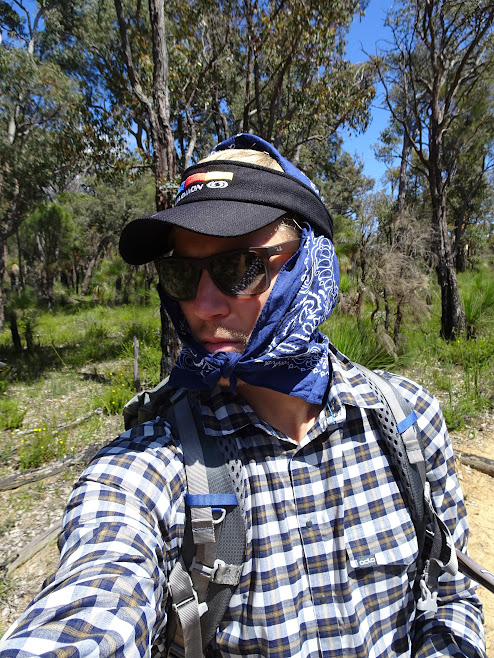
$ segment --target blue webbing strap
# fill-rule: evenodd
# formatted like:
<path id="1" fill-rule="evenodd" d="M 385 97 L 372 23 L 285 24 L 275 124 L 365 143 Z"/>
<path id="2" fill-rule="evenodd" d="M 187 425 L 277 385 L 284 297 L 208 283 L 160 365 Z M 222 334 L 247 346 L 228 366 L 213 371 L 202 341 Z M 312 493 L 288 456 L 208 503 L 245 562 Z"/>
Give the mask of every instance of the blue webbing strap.
<path id="1" fill-rule="evenodd" d="M 184 499 L 186 505 L 197 507 L 221 507 L 237 505 L 238 503 L 235 493 L 200 494 L 194 494 L 186 493 Z"/>
<path id="2" fill-rule="evenodd" d="M 414 410 L 407 417 L 397 424 L 397 429 L 400 434 L 404 432 L 410 427 L 417 421 L 417 417 Z"/>

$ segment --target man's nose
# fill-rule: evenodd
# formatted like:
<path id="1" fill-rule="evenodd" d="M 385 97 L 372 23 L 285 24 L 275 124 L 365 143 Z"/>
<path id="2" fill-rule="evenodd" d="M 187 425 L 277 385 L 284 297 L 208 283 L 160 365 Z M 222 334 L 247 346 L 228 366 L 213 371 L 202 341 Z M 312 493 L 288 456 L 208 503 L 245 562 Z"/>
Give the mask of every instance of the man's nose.
<path id="1" fill-rule="evenodd" d="M 226 316 L 229 312 L 228 296 L 221 292 L 212 279 L 206 269 L 202 271 L 194 303 L 194 310 L 197 316 L 204 320 L 214 316 Z"/>

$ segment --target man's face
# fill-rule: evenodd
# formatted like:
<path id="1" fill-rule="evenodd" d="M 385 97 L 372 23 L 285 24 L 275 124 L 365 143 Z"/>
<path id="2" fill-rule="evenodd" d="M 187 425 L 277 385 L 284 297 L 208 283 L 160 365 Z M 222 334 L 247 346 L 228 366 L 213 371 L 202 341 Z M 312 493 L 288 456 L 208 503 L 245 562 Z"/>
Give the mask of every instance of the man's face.
<path id="1" fill-rule="evenodd" d="M 287 254 L 271 256 L 270 262 L 272 278 L 270 287 L 264 292 L 253 297 L 239 298 L 226 295 L 217 288 L 207 271 L 202 272 L 195 300 L 179 302 L 195 340 L 204 346 L 208 352 L 213 353 L 218 351 L 233 352 L 243 352 L 247 344 L 253 329 L 279 273 L 283 265 L 291 256 Z M 276 230 L 277 223 L 242 236 L 227 238 L 207 236 L 184 229 L 176 229 L 174 233 L 174 255 L 195 258 L 202 258 L 226 251 L 248 247 L 270 246 L 295 238 L 289 229 Z"/>

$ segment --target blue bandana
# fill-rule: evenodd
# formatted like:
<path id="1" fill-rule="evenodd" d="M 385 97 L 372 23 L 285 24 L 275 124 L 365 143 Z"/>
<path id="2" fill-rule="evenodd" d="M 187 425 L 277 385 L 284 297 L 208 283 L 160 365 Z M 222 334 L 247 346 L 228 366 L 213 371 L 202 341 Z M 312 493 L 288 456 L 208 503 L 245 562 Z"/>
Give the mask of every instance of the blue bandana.
<path id="1" fill-rule="evenodd" d="M 208 352 L 194 340 L 179 304 L 160 290 L 160 296 L 184 346 L 170 375 L 170 382 L 173 386 L 197 389 L 213 389 L 221 378 L 229 378 L 231 391 L 235 391 L 238 379 L 255 386 L 259 386 L 301 398 L 311 403 L 322 404 L 325 400 L 330 374 L 327 338 L 319 332 L 319 327 L 330 315 L 337 301 L 339 279 L 338 264 L 332 243 L 328 238 L 316 234 L 307 224 L 303 231 L 299 250 L 283 266 L 255 326 L 246 348 L 242 353 Z"/>

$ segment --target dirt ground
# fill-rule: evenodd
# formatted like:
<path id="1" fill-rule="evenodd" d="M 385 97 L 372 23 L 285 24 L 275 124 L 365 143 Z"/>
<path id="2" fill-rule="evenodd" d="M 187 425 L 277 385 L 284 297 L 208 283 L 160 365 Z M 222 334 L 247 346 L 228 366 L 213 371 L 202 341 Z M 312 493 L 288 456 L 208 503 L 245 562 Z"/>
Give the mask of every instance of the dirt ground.
<path id="1" fill-rule="evenodd" d="M 457 469 L 466 502 L 470 525 L 469 553 L 471 557 L 492 573 L 494 573 L 494 477 L 482 473 L 457 462 Z M 453 443 L 454 447 L 465 452 L 482 456 L 494 460 L 494 431 L 491 424 L 490 429 L 475 433 L 476 437 L 456 437 L 453 433 Z M 478 592 L 484 607 L 487 654 L 489 658 L 494 657 L 494 594 L 481 587 Z"/>
<path id="2" fill-rule="evenodd" d="M 60 518 L 73 482 L 81 468 L 76 467 L 63 474 L 33 485 L 26 485 L 17 490 L 0 492 L 0 569 L 12 560 L 19 551 L 48 526 L 54 524 Z M 457 468 L 467 506 L 471 529 L 469 548 L 471 556 L 494 574 L 494 478 L 479 472 L 458 462 Z M 53 541 L 25 564 L 14 571 L 9 579 L 1 578 L 5 573 L 0 571 L 0 638 L 37 592 L 46 576 L 55 568 L 58 556 L 55 541 Z M 473 433 L 465 432 L 461 435 L 453 433 L 452 438 L 455 449 L 494 459 L 494 422 L 482 424 L 482 429 Z M 494 658 L 494 595 L 480 587 L 479 592 L 484 606 L 487 655 Z M 19 511 L 13 516 L 13 510 Z"/>

